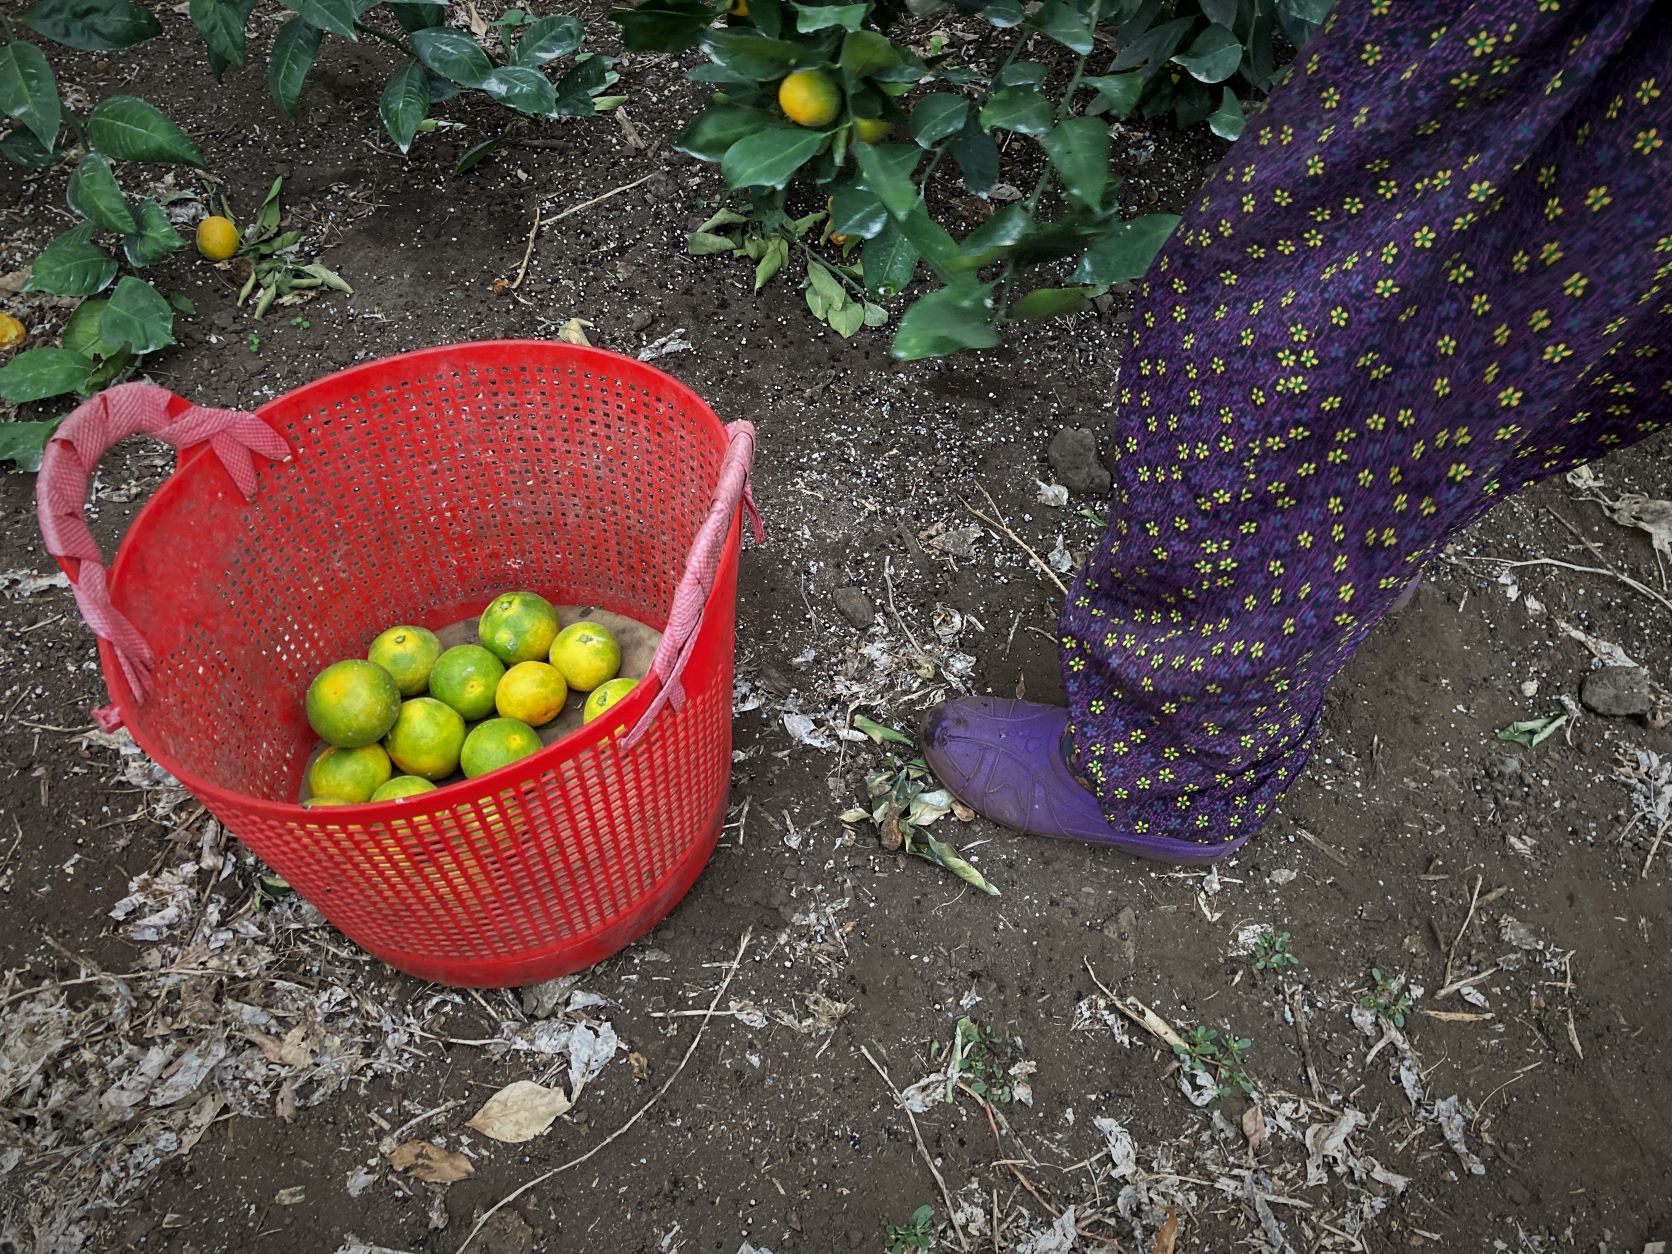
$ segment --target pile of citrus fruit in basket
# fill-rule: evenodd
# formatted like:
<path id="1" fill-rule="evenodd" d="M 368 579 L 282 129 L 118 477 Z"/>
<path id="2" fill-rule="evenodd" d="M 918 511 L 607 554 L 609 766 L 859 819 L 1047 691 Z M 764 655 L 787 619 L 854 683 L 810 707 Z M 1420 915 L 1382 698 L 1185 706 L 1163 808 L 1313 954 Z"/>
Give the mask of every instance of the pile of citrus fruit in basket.
<path id="1" fill-rule="evenodd" d="M 326 746 L 307 768 L 308 806 L 382 802 L 430 791 L 451 779 L 482 776 L 537 752 L 544 743 L 538 729 L 556 723 L 574 694 L 586 693 L 581 722 L 590 722 L 636 687 L 638 679 L 619 675 L 623 655 L 616 637 L 604 625 L 584 619 L 562 627 L 557 609 L 540 595 L 516 590 L 493 598 L 475 626 L 478 642 L 445 647 L 435 633 L 413 624 L 392 626 L 373 640 L 365 658 L 342 659 L 317 674 L 306 694 L 307 720 Z"/>

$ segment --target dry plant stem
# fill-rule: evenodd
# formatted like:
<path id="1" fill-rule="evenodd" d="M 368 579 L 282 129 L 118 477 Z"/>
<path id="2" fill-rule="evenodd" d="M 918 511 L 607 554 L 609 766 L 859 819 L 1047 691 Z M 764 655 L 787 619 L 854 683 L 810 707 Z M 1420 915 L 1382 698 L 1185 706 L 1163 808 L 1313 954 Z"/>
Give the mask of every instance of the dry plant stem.
<path id="1" fill-rule="evenodd" d="M 1322 1090 L 1311 1049 L 1308 1027 L 1303 1006 L 1303 990 L 1298 986 L 1288 986 L 1286 991 L 1294 1021 L 1308 1085 L 1315 1098 L 1322 1098 Z"/>
<path id="2" fill-rule="evenodd" d="M 1066 598 L 1069 593 L 1069 589 L 1039 554 L 1002 521 L 999 509 L 987 489 L 979 481 L 976 485 L 988 502 L 994 514 L 989 516 L 976 509 L 967 502 L 962 502 L 970 514 L 1003 534 L 1024 551 L 1032 561 L 1055 585 Z"/>
<path id="3" fill-rule="evenodd" d="M 1585 566 L 1549 558 L 1539 558 L 1513 561 L 1501 558 L 1486 558 L 1472 559 L 1458 559 L 1466 562 L 1471 560 L 1495 562 L 1508 569 L 1532 566 L 1550 566 L 1614 579 L 1658 603 L 1664 608 L 1672 611 L 1672 600 L 1629 576 L 1611 569 Z"/>
<path id="4" fill-rule="evenodd" d="M 537 210 L 527 238 L 524 254 L 516 275 L 509 285 L 511 290 L 517 290 L 524 281 L 530 263 L 535 240 L 540 229 L 637 187 L 650 180 L 659 171 L 653 170 L 633 182 L 619 186 L 564 210 L 548 218 L 542 218 Z M 525 141 L 525 146 L 533 142 Z"/>
<path id="5" fill-rule="evenodd" d="M 966 1250 L 970 1248 L 965 1234 L 957 1218 L 951 1194 L 924 1141 L 914 1115 L 886 1071 L 865 1046 L 861 1044 L 860 1051 L 867 1061 L 885 1082 L 900 1109 L 905 1113 L 912 1129 L 918 1150 L 938 1186 L 961 1249 Z"/>
<path id="6" fill-rule="evenodd" d="M 1660 826 L 1657 830 L 1641 871 L 1640 878 L 1647 878 L 1654 859 L 1672 823 L 1667 823 Z"/>
<path id="7" fill-rule="evenodd" d="M 458 1248 L 456 1254 L 460 1254 L 467 1249 L 495 1213 L 532 1189 L 560 1174 L 587 1161 L 631 1129 L 661 1098 L 678 1078 L 699 1046 L 709 1021 L 739 969 L 752 934 L 752 928 L 746 928 L 740 939 L 738 947 L 695 1035 L 678 1065 L 658 1090 L 619 1128 L 583 1154 L 523 1184 L 497 1202 L 483 1214 Z"/>
<path id="8" fill-rule="evenodd" d="M 1446 959 L 1444 977 L 1444 982 L 1448 985 L 1451 981 L 1456 951 L 1472 920 L 1479 898 L 1483 880 L 1483 876 L 1477 875 L 1468 911 L 1465 919 L 1449 948 Z"/>
<path id="9" fill-rule="evenodd" d="M 907 637 L 917 654 L 921 657 L 927 656 L 920 643 L 899 614 L 895 600 L 891 566 L 891 557 L 886 557 L 884 569 L 885 586 L 889 607 L 897 625 Z"/>

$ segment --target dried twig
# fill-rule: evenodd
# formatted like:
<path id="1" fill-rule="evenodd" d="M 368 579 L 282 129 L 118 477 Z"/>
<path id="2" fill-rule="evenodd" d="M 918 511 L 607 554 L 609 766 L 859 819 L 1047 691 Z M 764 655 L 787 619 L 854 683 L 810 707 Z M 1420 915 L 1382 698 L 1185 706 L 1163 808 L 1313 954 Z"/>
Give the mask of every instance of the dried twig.
<path id="1" fill-rule="evenodd" d="M 457 1254 L 461 1254 L 472 1242 L 495 1213 L 532 1189 L 566 1171 L 585 1162 L 623 1135 L 643 1117 L 671 1087 L 685 1068 L 699 1046 L 709 1021 L 739 969 L 752 934 L 752 928 L 746 928 L 734 955 L 702 1021 L 680 1062 L 662 1085 L 624 1124 L 583 1154 L 526 1182 L 497 1202 L 483 1214 L 458 1248 Z"/>
<path id="2" fill-rule="evenodd" d="M 509 285 L 511 290 L 519 289 L 524 280 L 530 263 L 535 240 L 539 231 L 545 227 L 639 186 L 648 181 L 660 171 L 654 169 L 638 179 L 607 191 L 549 217 L 542 218 L 537 210 L 527 238 L 524 254 L 516 275 Z M 530 146 L 533 141 L 525 141 Z"/>
<path id="3" fill-rule="evenodd" d="M 1069 594 L 1069 589 L 1039 554 L 1002 521 L 999 509 L 988 490 L 979 481 L 976 485 L 986 498 L 993 511 L 993 516 L 989 516 L 976 509 L 967 502 L 963 502 L 967 511 L 978 519 L 1002 533 L 1023 550 L 1038 568 L 1051 580 L 1065 597 Z"/>
<path id="4" fill-rule="evenodd" d="M 1466 918 L 1452 942 L 1447 952 L 1443 982 L 1449 984 L 1451 980 L 1456 951 L 1472 920 L 1480 895 L 1483 879 L 1481 875 L 1477 876 Z"/>
<path id="5" fill-rule="evenodd" d="M 1295 1024 L 1306 1077 L 1314 1098 L 1322 1098 L 1322 1090 L 1311 1049 L 1308 1027 L 1303 1005 L 1303 990 L 1298 986 L 1286 986 L 1288 998 Z"/>
<path id="6" fill-rule="evenodd" d="M 1672 610 L 1672 600 L 1637 580 L 1616 570 L 1597 567 L 1584 566 L 1551 558 L 1539 558 L 1520 560 L 1512 560 L 1496 557 L 1458 557 L 1451 560 L 1463 563 L 1476 562 L 1490 562 L 1508 569 L 1532 566 L 1550 566 L 1588 574 L 1597 575 L 1616 580 L 1658 603 L 1664 608 Z"/>
<path id="7" fill-rule="evenodd" d="M 1087 957 L 1083 956 L 1083 963 L 1094 983 L 1106 995 L 1117 1010 L 1171 1048 L 1187 1049 L 1182 1037 L 1168 1022 L 1153 1010 L 1135 997 L 1122 997 L 1108 988 L 1096 974 Z"/>
<path id="8" fill-rule="evenodd" d="M 951 1194 L 924 1141 L 914 1115 L 885 1069 L 875 1058 L 865 1046 L 861 1044 L 860 1051 L 867 1061 L 885 1082 L 899 1107 L 907 1116 L 920 1154 L 939 1188 L 955 1233 L 961 1249 L 969 1250 L 969 1244 L 956 1213 Z"/>
<path id="9" fill-rule="evenodd" d="M 1672 822 L 1660 825 L 1656 832 L 1640 873 L 1640 878 L 1647 878 L 1653 861 L 1669 829 L 1672 829 Z"/>

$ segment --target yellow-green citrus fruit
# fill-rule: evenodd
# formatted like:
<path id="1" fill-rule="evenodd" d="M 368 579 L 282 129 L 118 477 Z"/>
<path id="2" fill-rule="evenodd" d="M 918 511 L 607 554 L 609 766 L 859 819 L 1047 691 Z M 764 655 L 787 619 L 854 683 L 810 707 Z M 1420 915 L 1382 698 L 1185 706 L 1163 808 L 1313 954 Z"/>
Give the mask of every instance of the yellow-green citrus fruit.
<path id="1" fill-rule="evenodd" d="M 568 697 L 568 686 L 557 668 L 542 662 L 531 661 L 518 664 L 507 669 L 496 689 L 496 708 L 499 715 L 523 722 L 533 727 L 545 726 L 560 714 Z"/>
<path id="2" fill-rule="evenodd" d="M 893 125 L 885 119 L 855 117 L 853 121 L 854 137 L 861 142 L 873 144 L 879 143 L 889 135 Z"/>
<path id="3" fill-rule="evenodd" d="M 339 748 L 355 748 L 372 744 L 381 739 L 393 725 L 400 708 L 400 693 L 392 676 L 380 666 L 365 659 L 348 659 L 333 664 L 319 673 L 308 689 L 305 702 L 306 714 L 311 727 L 322 739 Z"/>
<path id="4" fill-rule="evenodd" d="M 357 804 L 345 798 L 321 795 L 315 795 L 302 802 L 305 808 L 314 808 L 332 806 Z"/>
<path id="5" fill-rule="evenodd" d="M 544 598 L 531 592 L 520 591 L 503 594 L 495 598 L 482 613 L 478 625 L 480 643 L 507 666 L 526 661 L 545 660 L 558 631 L 559 621 L 556 609 Z"/>
<path id="6" fill-rule="evenodd" d="M 413 775 L 402 775 L 393 777 L 375 791 L 369 799 L 374 802 L 382 802 L 436 790 L 435 784 L 421 777 Z"/>
<path id="7" fill-rule="evenodd" d="M 399 625 L 384 631 L 373 641 L 368 651 L 368 659 L 390 672 L 402 697 L 414 697 L 424 692 L 433 665 L 442 652 L 440 641 L 433 632 L 419 626 Z"/>
<path id="8" fill-rule="evenodd" d="M 542 748 L 542 742 L 533 728 L 517 720 L 502 717 L 486 720 L 473 729 L 465 739 L 460 762 L 466 776 L 472 778 L 486 774 L 532 754 Z"/>
<path id="9" fill-rule="evenodd" d="M 212 262 L 227 260 L 237 253 L 240 245 L 240 237 L 236 225 L 225 216 L 213 215 L 200 220 L 196 232 L 196 244 L 201 255 Z"/>
<path id="10" fill-rule="evenodd" d="M 591 693 L 583 707 L 583 723 L 589 723 L 624 698 L 635 689 L 639 681 L 628 678 L 618 678 L 610 681 L 600 686 Z"/>
<path id="11" fill-rule="evenodd" d="M 340 798 L 350 803 L 364 803 L 391 778 L 390 757 L 380 745 L 372 744 L 354 748 L 327 748 L 309 767 L 307 777 L 309 790 L 311 794 Z"/>
<path id="12" fill-rule="evenodd" d="M 475 722 L 494 713 L 496 688 L 505 670 L 504 665 L 487 649 L 479 645 L 459 645 L 448 649 L 437 659 L 429 674 L 429 695 L 447 704 L 468 722 Z"/>
<path id="13" fill-rule="evenodd" d="M 588 692 L 616 677 L 620 669 L 621 652 L 618 642 L 611 632 L 600 624 L 583 621 L 572 624 L 561 631 L 554 640 L 550 652 L 550 662 L 562 675 L 569 687 L 577 691 Z"/>
<path id="14" fill-rule="evenodd" d="M 466 737 L 465 721 L 458 712 L 443 702 L 431 697 L 417 697 L 403 703 L 396 721 L 384 742 L 389 755 L 404 774 L 435 780 L 444 778 L 457 770 L 462 747 Z"/>
<path id="15" fill-rule="evenodd" d="M 777 97 L 780 108 L 791 121 L 808 128 L 822 128 L 834 121 L 841 111 L 842 103 L 841 92 L 836 82 L 829 74 L 817 69 L 802 69 L 790 74 L 779 83 Z"/>

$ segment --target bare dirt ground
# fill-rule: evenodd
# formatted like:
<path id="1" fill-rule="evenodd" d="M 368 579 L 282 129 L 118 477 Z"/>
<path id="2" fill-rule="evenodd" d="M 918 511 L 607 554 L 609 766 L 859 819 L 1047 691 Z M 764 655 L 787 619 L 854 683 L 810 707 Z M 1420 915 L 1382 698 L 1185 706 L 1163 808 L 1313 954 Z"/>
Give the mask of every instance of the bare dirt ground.
<path id="1" fill-rule="evenodd" d="M 357 290 L 251 322 L 226 275 L 183 253 L 159 272 L 199 310 L 152 377 L 204 403 L 250 406 L 334 368 L 435 342 L 551 334 L 578 316 L 598 344 L 634 355 L 675 332 L 693 347 L 659 360 L 729 417 L 759 424 L 758 494 L 772 540 L 742 563 L 733 821 L 698 887 L 651 936 L 564 986 L 476 995 L 419 984 L 357 953 L 301 902 L 260 898 L 254 860 L 123 741 L 92 731 L 87 708 L 105 700 L 92 641 L 38 543 L 30 475 L 0 474 L 0 876 L 7 918 L 0 1028 L 0 1247 L 21 1250 L 753 1250 L 1578 1251 L 1639 1254 L 1672 1237 L 1668 955 L 1672 754 L 1662 682 L 1672 671 L 1665 582 L 1648 532 L 1612 520 L 1621 498 L 1672 496 L 1672 441 L 1662 437 L 1505 503 L 1434 566 L 1412 607 L 1383 623 L 1332 692 L 1316 761 L 1262 837 L 1216 872 L 1180 872 L 943 817 L 937 822 L 1003 894 L 983 896 L 931 865 L 885 851 L 869 823 L 840 821 L 897 751 L 840 735 L 852 710 L 904 729 L 942 692 L 1059 693 L 1053 639 L 1057 592 L 1013 539 L 971 514 L 995 510 L 1033 550 L 1070 564 L 1097 536 L 1095 498 L 1045 503 L 1050 439 L 1065 425 L 1108 431 L 1125 317 L 1111 309 L 1026 332 L 998 351 L 902 368 L 876 333 L 840 342 L 780 283 L 755 298 L 738 263 L 685 257 L 682 239 L 720 199 L 718 179 L 667 147 L 692 94 L 669 61 L 628 56 L 619 65 L 631 123 L 564 124 L 456 179 L 445 170 L 493 118 L 464 109 L 404 160 L 381 138 L 373 109 L 388 50 L 331 43 L 297 125 L 278 119 L 255 72 L 214 85 L 178 15 L 163 13 L 172 40 L 130 70 L 69 56 L 60 72 L 93 98 L 120 87 L 167 103 L 246 212 L 282 173 L 289 213 Z M 64 224 L 62 171 L 27 179 L 7 168 L 0 272 L 18 269 Z M 1145 202 L 1179 205 L 1217 155 L 1200 138 L 1136 135 L 1121 160 Z M 578 1091 L 573 1109 L 532 1141 L 502 1145 L 465 1124 L 505 1084 L 530 1078 Z M 137 443 L 106 463 L 95 492 L 96 530 L 111 545 L 172 459 Z M 1215 1101 L 1161 1037 L 1200 1028 L 1250 1042 Z M 509 293 L 532 222 L 647 174 L 649 182 L 540 232 L 521 288 Z M 1298 967 L 1256 971 L 1249 945 L 1262 928 L 1288 933 Z M 1536 748 L 1496 738 L 1511 723 L 1568 715 Z M 1641 666 L 1605 717 L 1600 666 Z M 432 1168 L 396 1170 L 412 1140 L 431 1144 Z M 51 305 L 2 302 L 51 334 Z"/>

